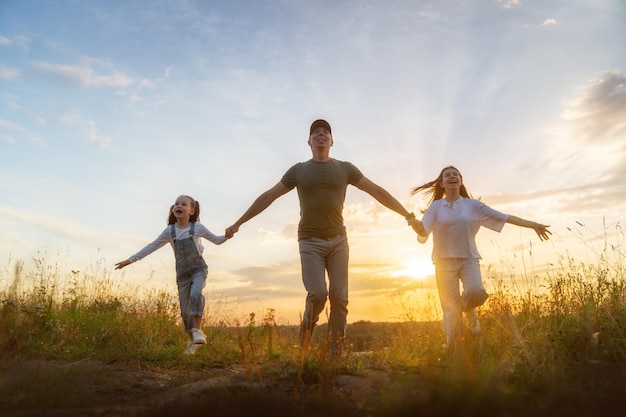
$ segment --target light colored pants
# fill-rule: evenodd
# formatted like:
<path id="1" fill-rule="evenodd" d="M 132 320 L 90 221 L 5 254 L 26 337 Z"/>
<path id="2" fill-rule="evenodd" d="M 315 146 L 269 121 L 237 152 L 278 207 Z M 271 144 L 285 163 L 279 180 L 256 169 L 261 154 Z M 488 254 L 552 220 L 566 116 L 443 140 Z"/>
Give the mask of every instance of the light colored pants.
<path id="1" fill-rule="evenodd" d="M 310 336 L 325 306 L 327 298 L 330 302 L 330 314 L 328 326 L 331 353 L 340 353 L 347 323 L 349 246 L 346 235 L 338 235 L 332 238 L 324 239 L 317 238 L 303 239 L 299 241 L 303 283 L 307 293 L 304 313 L 302 319 L 300 341 L 304 342 L 305 338 Z M 326 281 L 326 272 L 328 276 L 328 288 Z"/>
<path id="2" fill-rule="evenodd" d="M 458 343 L 463 334 L 463 312 L 468 312 L 481 305 L 487 300 L 488 296 L 482 282 L 479 260 L 470 258 L 447 258 L 436 260 L 435 265 L 437 286 L 443 315 L 442 327 L 449 347 L 453 347 Z M 460 291 L 460 282 L 463 286 L 463 292 Z"/>

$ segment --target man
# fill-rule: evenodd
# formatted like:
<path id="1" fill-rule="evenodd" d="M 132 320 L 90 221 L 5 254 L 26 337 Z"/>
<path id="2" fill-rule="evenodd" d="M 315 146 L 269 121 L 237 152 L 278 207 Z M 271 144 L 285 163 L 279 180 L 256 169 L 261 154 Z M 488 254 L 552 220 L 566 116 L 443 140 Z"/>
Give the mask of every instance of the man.
<path id="1" fill-rule="evenodd" d="M 303 284 L 307 292 L 305 308 L 300 329 L 300 345 L 306 347 L 316 324 L 328 298 L 330 302 L 330 314 L 328 326 L 331 356 L 337 356 L 341 354 L 348 312 L 348 272 L 349 248 L 342 213 L 347 186 L 351 184 L 366 192 L 386 207 L 402 215 L 415 230 L 420 223 L 413 214 L 408 212 L 390 193 L 367 178 L 351 163 L 331 158 L 329 153 L 333 143 L 331 127 L 327 121 L 319 119 L 312 123 L 308 140 L 313 159 L 293 165 L 276 185 L 260 195 L 243 215 L 233 225 L 226 229 L 226 235 L 229 239 L 238 231 L 240 226 L 263 211 L 279 197 L 296 188 L 299 196 L 301 216 L 298 229 L 298 236 Z M 328 276 L 328 289 L 326 285 L 326 272 Z"/>

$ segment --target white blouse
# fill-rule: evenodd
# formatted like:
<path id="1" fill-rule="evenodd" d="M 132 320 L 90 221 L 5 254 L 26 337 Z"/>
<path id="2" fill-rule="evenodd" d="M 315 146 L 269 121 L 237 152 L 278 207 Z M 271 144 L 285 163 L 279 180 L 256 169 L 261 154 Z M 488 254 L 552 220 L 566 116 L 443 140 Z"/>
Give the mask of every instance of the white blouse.
<path id="1" fill-rule="evenodd" d="M 428 234 L 433 233 L 433 245 L 432 258 L 433 262 L 443 258 L 473 258 L 480 259 L 480 255 L 476 246 L 475 237 L 480 227 L 484 226 L 499 233 L 508 219 L 508 215 L 493 209 L 478 200 L 460 197 L 455 202 L 450 203 L 445 199 L 434 200 L 427 209 L 422 219 L 423 225 Z M 423 238 L 419 241 L 423 243 L 427 240 Z"/>

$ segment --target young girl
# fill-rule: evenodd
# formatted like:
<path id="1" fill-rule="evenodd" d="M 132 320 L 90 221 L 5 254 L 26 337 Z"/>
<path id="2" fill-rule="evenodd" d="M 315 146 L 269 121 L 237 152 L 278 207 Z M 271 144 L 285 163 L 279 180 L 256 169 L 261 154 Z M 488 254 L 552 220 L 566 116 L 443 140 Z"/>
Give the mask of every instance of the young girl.
<path id="1" fill-rule="evenodd" d="M 219 246 L 228 239 L 224 236 L 216 236 L 200 223 L 200 205 L 194 198 L 181 194 L 170 208 L 168 218 L 168 226 L 154 241 L 126 260 L 116 263 L 115 270 L 120 269 L 145 257 L 168 243 L 173 246 L 176 262 L 176 275 L 181 313 L 185 331 L 189 335 L 190 339 L 184 352 L 186 354 L 193 354 L 201 345 L 206 344 L 206 337 L 201 330 L 205 301 L 202 291 L 205 285 L 208 272 L 208 268 L 202 256 L 203 248 L 201 238 L 206 239 Z"/>
<path id="2" fill-rule="evenodd" d="M 422 219 L 422 224 L 416 223 L 419 243 L 425 243 L 429 234 L 433 232 L 433 243 L 432 260 L 435 265 L 436 279 L 443 315 L 442 324 L 448 347 L 454 350 L 463 335 L 463 315 L 469 331 L 474 334 L 480 334 L 480 327 L 475 308 L 483 304 L 489 297 L 483 286 L 479 264 L 480 256 L 476 246 L 475 237 L 481 225 L 500 233 L 505 223 L 533 229 L 542 241 L 549 238 L 548 226 L 499 212 L 472 198 L 464 186 L 460 172 L 452 165 L 443 169 L 435 180 L 414 188 L 411 196 L 423 191 L 432 197 Z M 463 292 L 460 293 L 459 280 L 463 285 Z"/>

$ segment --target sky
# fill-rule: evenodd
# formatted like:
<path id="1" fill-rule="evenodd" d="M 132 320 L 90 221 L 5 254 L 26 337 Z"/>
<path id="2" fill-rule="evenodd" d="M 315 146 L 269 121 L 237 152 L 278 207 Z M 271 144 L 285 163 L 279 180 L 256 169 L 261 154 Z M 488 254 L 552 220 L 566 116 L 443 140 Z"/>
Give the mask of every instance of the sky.
<path id="1" fill-rule="evenodd" d="M 500 234 L 483 228 L 477 236 L 487 289 L 492 271 L 534 276 L 549 273 L 566 257 L 593 263 L 608 245 L 623 260 L 623 225 L 626 202 L 626 3 L 620 0 L 359 0 L 173 1 L 1 0 L 0 5 L 0 289 L 12 282 L 14 264 L 22 261 L 27 272 L 42 263 L 64 275 L 98 273 L 145 292 L 160 287 L 175 294 L 174 252 L 167 246 L 119 272 L 113 266 L 156 238 L 165 227 L 168 210 L 178 195 L 189 194 L 201 203 L 201 222 L 218 235 L 238 219 L 260 193 L 276 184 L 291 165 L 311 158 L 307 132 L 312 121 L 322 117 L 332 124 L 334 143 L 330 156 L 353 163 L 370 179 L 386 189 L 419 217 L 429 202 L 422 196 L 409 196 L 411 188 L 436 178 L 443 166 L 457 166 L 471 195 L 502 212 L 550 225 L 552 240 L 541 243 L 532 230 L 506 225 Z M 349 320 L 398 321 L 420 309 L 438 310 L 433 291 L 432 240 L 420 245 L 405 220 L 354 187 L 349 187 L 343 211 L 351 248 Z M 232 307 L 234 316 L 273 309 L 281 322 L 297 324 L 304 305 L 296 233 L 299 211 L 296 191 L 291 191 L 245 225 L 234 238 L 219 246 L 204 241 L 209 273 L 205 292 L 210 309 L 222 302 Z"/>

